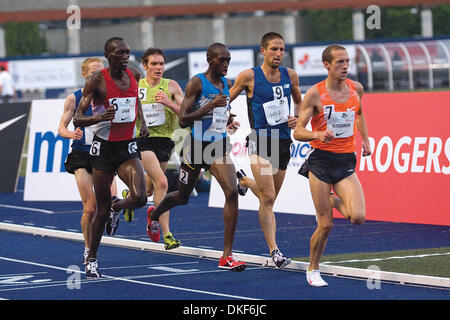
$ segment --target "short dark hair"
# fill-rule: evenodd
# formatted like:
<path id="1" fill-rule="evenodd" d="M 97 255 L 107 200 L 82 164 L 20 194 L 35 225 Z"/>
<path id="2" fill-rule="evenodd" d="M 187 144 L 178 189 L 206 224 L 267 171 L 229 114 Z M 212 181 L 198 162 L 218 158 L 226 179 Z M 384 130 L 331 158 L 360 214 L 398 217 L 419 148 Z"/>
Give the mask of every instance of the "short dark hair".
<path id="1" fill-rule="evenodd" d="M 267 48 L 269 41 L 273 40 L 274 39 L 280 39 L 284 41 L 284 38 L 279 33 L 273 32 L 269 32 L 265 34 L 264 34 L 261 40 L 261 47 L 266 48 Z"/>
<path id="2" fill-rule="evenodd" d="M 225 44 L 216 42 L 210 45 L 207 50 L 207 58 L 211 57 L 211 58 L 215 56 L 218 48 L 227 48 L 227 46 Z"/>
<path id="3" fill-rule="evenodd" d="M 149 48 L 148 47 L 141 57 L 141 60 L 142 64 L 146 65 L 148 62 L 148 57 L 154 55 L 161 55 L 164 59 L 164 54 L 163 50 L 162 50 L 158 48 Z"/>
<path id="4" fill-rule="evenodd" d="M 322 61 L 325 62 L 331 63 L 333 59 L 332 51 L 335 50 L 346 50 L 346 48 L 341 45 L 337 44 L 333 44 L 326 47 L 322 54 Z"/>
<path id="5" fill-rule="evenodd" d="M 123 41 L 125 40 L 121 37 L 115 36 L 116 37 L 112 37 L 108 39 L 105 43 L 104 48 L 105 53 L 108 52 L 109 52 L 110 48 L 112 43 L 116 41 Z"/>

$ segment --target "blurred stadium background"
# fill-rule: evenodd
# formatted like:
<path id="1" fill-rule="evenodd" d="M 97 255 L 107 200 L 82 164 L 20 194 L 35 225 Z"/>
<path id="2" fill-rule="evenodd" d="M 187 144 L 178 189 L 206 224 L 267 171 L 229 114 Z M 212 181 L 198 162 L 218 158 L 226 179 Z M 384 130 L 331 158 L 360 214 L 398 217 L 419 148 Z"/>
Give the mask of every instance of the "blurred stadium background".
<path id="1" fill-rule="evenodd" d="M 261 0 L 98 0 L 94 1 L 80 0 L 59 1 L 55 0 L 24 1 L 2 0 L 0 4 L 0 64 L 6 65 L 16 81 L 17 101 L 28 101 L 38 98 L 61 98 L 84 83 L 80 73 L 80 64 L 84 57 L 94 55 L 103 56 L 103 44 L 110 36 L 121 36 L 126 39 L 132 50 L 135 65 L 139 67 L 139 57 L 146 48 L 155 46 L 165 50 L 167 67 L 166 76 L 178 81 L 183 88 L 197 66 L 201 68 L 204 56 L 191 54 L 203 50 L 213 42 L 223 42 L 232 49 L 243 50 L 231 55 L 238 70 L 260 63 L 259 40 L 265 32 L 275 31 L 284 35 L 287 46 L 286 65 L 298 71 L 303 92 L 324 76 L 315 48 L 334 42 L 342 43 L 349 46 L 355 67 L 350 77 L 360 80 L 368 91 L 382 91 L 448 88 L 450 69 L 450 1 L 424 0 L 351 1 L 347 0 L 293 0 L 283 1 Z M 314 69 L 314 63 L 319 64 L 319 71 Z"/>

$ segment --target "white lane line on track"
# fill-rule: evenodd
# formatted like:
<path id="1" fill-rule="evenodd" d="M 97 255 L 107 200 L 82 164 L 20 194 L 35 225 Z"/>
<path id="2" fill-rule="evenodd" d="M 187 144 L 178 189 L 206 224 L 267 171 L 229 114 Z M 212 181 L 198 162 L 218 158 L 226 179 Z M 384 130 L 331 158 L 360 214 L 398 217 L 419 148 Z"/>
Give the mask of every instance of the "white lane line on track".
<path id="1" fill-rule="evenodd" d="M 107 267 L 103 268 L 102 266 L 102 270 L 122 269 L 135 268 L 145 268 L 162 266 L 179 265 L 194 264 L 198 264 L 198 261 L 194 261 L 192 262 L 188 262 L 170 263 L 157 264 L 139 265 L 126 266 L 114 267 Z"/>
<path id="2" fill-rule="evenodd" d="M 127 278 L 117 277 L 102 275 L 105 280 L 96 280 L 99 281 L 112 280 L 116 280 L 128 282 L 142 285 L 158 287 L 163 288 L 196 293 L 217 296 L 228 298 L 240 299 L 247 300 L 260 300 L 256 298 L 226 294 L 215 292 L 201 290 L 186 288 L 174 286 L 155 283 L 147 282 L 140 281 Z M 60 267 L 28 261 L 3 257 L 0 256 L 0 260 L 25 264 L 37 266 L 52 269 L 63 271 L 70 273 L 78 272 L 79 273 L 84 274 L 84 271 L 78 271 L 73 269 Z M 91 283 L 97 281 L 94 279 L 86 280 L 86 283 Z"/>
<path id="3" fill-rule="evenodd" d="M 53 211 L 41 209 L 32 208 L 28 207 L 18 206 L 2 204 L 0 204 L 0 207 L 2 207 L 6 208 L 22 210 L 33 211 L 45 213 L 52 214 L 55 212 Z"/>
<path id="4" fill-rule="evenodd" d="M 428 257 L 446 255 L 450 255 L 450 252 L 444 252 L 442 253 L 436 253 L 426 254 L 414 255 L 400 256 L 396 256 L 381 258 L 362 259 L 360 260 L 356 259 L 339 261 L 334 261 L 322 262 L 322 264 L 329 264 L 344 263 L 348 263 L 369 262 L 373 262 L 390 260 L 401 259 L 420 258 L 424 258 Z"/>

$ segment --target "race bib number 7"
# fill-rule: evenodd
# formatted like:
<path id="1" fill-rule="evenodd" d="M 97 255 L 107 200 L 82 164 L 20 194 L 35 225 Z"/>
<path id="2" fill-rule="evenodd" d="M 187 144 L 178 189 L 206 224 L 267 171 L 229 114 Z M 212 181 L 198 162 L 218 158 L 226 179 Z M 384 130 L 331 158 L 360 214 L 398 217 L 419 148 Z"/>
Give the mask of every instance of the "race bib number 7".
<path id="1" fill-rule="evenodd" d="M 347 111 L 339 112 L 335 111 L 335 105 L 327 105 L 323 107 L 324 117 L 327 122 L 327 129 L 333 131 L 336 138 L 346 138 L 352 136 L 354 132 L 355 111 Z"/>

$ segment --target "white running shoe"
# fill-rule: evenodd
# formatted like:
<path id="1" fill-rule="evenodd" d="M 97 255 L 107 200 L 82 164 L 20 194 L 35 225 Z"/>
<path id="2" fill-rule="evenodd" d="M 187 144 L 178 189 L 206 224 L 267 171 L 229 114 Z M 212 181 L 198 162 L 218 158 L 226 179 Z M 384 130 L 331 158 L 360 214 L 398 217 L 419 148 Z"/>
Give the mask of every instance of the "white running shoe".
<path id="1" fill-rule="evenodd" d="M 328 283 L 323 280 L 320 274 L 320 272 L 319 270 L 315 270 L 309 271 L 309 269 L 306 273 L 306 277 L 307 281 L 310 286 L 319 287 L 328 286 Z"/>

